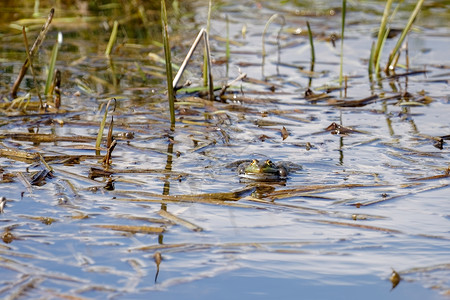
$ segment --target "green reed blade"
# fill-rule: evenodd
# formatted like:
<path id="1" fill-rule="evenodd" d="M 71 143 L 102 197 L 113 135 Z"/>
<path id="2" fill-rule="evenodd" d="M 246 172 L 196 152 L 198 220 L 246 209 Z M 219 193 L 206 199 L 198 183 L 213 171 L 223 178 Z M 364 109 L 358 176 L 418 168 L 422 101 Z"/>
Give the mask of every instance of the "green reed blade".
<path id="1" fill-rule="evenodd" d="M 372 80 L 373 74 L 373 58 L 375 50 L 375 42 L 373 42 L 371 48 L 369 59 L 368 65 L 368 69 L 369 79 Z"/>
<path id="2" fill-rule="evenodd" d="M 39 10 L 40 2 L 39 0 L 35 0 L 34 7 L 33 17 L 38 17 L 39 15 Z"/>
<path id="3" fill-rule="evenodd" d="M 311 66 L 314 66 L 315 62 L 315 52 L 313 40 L 313 37 L 309 22 L 308 20 L 306 23 L 307 24 L 308 34 L 311 50 Z"/>
<path id="4" fill-rule="evenodd" d="M 375 74 L 379 75 L 380 69 L 380 64 L 381 54 L 388 36 L 390 31 L 390 27 L 387 27 L 383 30 L 385 30 L 381 37 L 380 50 L 379 48 L 378 56 L 374 64 L 375 66 Z"/>
<path id="5" fill-rule="evenodd" d="M 279 31 L 278 34 L 278 39 L 280 35 L 282 29 L 285 24 L 285 19 L 282 15 L 278 14 L 273 14 L 266 23 L 263 31 L 262 38 L 262 77 L 264 77 L 264 69 L 266 52 L 265 49 L 265 36 L 270 25 L 271 24 L 278 18 L 280 18 L 282 21 L 282 26 Z"/>
<path id="6" fill-rule="evenodd" d="M 101 121 L 98 134 L 97 136 L 96 145 L 96 154 L 99 155 L 100 155 L 100 147 L 104 129 L 105 127 L 107 117 L 110 104 L 114 100 L 115 104 L 116 103 L 116 99 L 115 98 L 111 98 L 107 103 L 102 121 Z M 114 112 L 115 108 L 115 106 L 113 110 Z"/>
<path id="7" fill-rule="evenodd" d="M 208 59 L 206 47 L 205 46 L 204 53 L 203 72 L 203 81 L 205 88 L 208 84 L 208 64 L 207 59 Z M 212 2 L 213 1 L 209 0 L 208 13 L 207 20 L 207 24 L 206 31 L 209 36 L 210 28 L 210 23 L 212 6 Z"/>
<path id="8" fill-rule="evenodd" d="M 53 81 L 54 71 L 59 48 L 60 45 L 62 40 L 62 33 L 60 32 L 59 31 L 57 41 L 54 46 L 52 50 L 47 79 L 45 87 L 44 94 L 46 96 L 50 94 L 50 88 Z"/>
<path id="9" fill-rule="evenodd" d="M 343 0 L 342 3 L 342 16 L 341 35 L 341 40 L 340 59 L 340 65 L 339 82 L 339 86 L 342 86 L 343 72 L 343 60 L 344 52 L 343 54 L 344 38 L 345 25 L 346 7 L 346 0 Z"/>
<path id="10" fill-rule="evenodd" d="M 211 55 L 209 39 L 209 35 L 207 31 L 204 34 L 204 40 L 206 53 L 208 70 L 209 94 L 209 99 L 212 101 L 214 101 L 214 90 L 213 83 L 212 68 Z"/>
<path id="11" fill-rule="evenodd" d="M 174 94 L 173 81 L 172 65 L 170 47 L 169 41 L 168 26 L 168 21 L 165 0 L 161 0 L 161 14 L 162 28 L 163 42 L 165 57 L 166 75 L 167 81 L 168 97 L 169 103 L 170 117 L 171 125 L 174 126 L 175 124 Z"/>
<path id="12" fill-rule="evenodd" d="M 229 19 L 227 14 L 226 17 L 226 59 L 228 63 L 230 60 L 230 44 L 229 27 Z"/>
<path id="13" fill-rule="evenodd" d="M 119 23 L 116 21 L 114 21 L 113 27 L 107 47 L 105 51 L 105 56 L 108 57 L 110 56 L 113 46 L 116 40 L 118 31 L 118 27 Z"/>
<path id="14" fill-rule="evenodd" d="M 411 28 L 413 23 L 415 20 L 422 7 L 424 0 L 419 0 L 416 5 L 416 6 L 409 19 L 398 40 L 396 45 L 392 51 L 389 56 L 388 62 L 386 66 L 386 72 L 390 72 L 388 70 L 395 69 L 395 65 L 391 65 L 396 54 L 399 50 L 403 42 Z"/>

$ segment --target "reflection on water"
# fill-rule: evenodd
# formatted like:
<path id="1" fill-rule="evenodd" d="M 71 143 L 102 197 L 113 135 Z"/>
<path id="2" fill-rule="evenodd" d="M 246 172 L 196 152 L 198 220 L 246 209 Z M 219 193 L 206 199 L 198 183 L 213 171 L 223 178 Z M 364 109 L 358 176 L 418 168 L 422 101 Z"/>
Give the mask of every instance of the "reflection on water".
<path id="1" fill-rule="evenodd" d="M 447 195 L 449 191 L 448 152 L 448 67 L 445 62 L 449 32 L 446 26 L 450 7 L 436 2 L 424 7 L 408 39 L 409 67 L 412 75 L 399 67 L 397 76 L 369 81 L 366 63 L 383 8 L 380 1 L 349 4 L 346 33 L 344 74 L 348 77 L 346 97 L 338 87 L 339 61 L 339 40 L 341 1 L 223 2 L 214 4 L 211 37 L 216 85 L 246 74 L 246 80 L 235 82 L 221 101 L 211 102 L 188 90 L 178 92 L 176 128 L 170 128 L 168 106 L 166 102 L 159 8 L 144 1 L 93 3 L 79 0 L 58 4 L 50 32 L 33 63 L 38 86 L 44 86 L 51 51 L 58 32 L 64 35 L 56 66 L 61 71 L 62 103 L 60 111 L 39 112 L 34 79 L 29 71 L 19 89 L 19 99 L 9 99 L 10 88 L 26 57 L 20 27 L 26 24 L 30 41 L 35 38 L 50 7 L 44 0 L 33 20 L 34 2 L 10 3 L 0 14 L 0 89 L 3 101 L 0 105 L 0 197 L 6 198 L 0 220 L 1 297 L 60 298 L 75 296 L 85 298 L 147 298 L 151 295 L 163 298 L 291 298 L 301 296 L 317 299 L 343 298 L 394 299 L 439 299 L 450 292 L 450 257 Z M 170 9 L 171 43 L 176 66 L 180 64 L 200 28 L 206 24 L 207 6 L 201 1 L 175 1 Z M 255 158 L 282 161 L 302 166 L 290 172 L 284 184 L 241 182 L 236 172 L 237 161 Z M 103 156 L 95 155 L 95 141 L 106 101 L 113 97 L 117 98 L 113 132 L 117 142 L 109 169 L 102 164 Z M 202 52 L 200 48 L 180 81 L 201 82 Z M 109 60 L 103 56 L 114 19 L 120 22 L 119 36 Z M 285 24 L 273 21 L 265 36 L 264 77 L 262 73 L 261 36 L 266 22 L 275 13 L 283 15 Z M 394 26 L 403 26 L 412 8 L 409 2 L 399 10 Z M 306 21 L 313 32 L 316 58 L 312 69 Z M 226 62 L 226 27 L 230 27 L 230 61 Z M 402 279 L 394 290 L 389 279 L 394 269 Z M 395 37 L 387 40 L 382 62 L 396 43 Z M 89 175 L 93 170 L 108 171 L 94 177 Z"/>

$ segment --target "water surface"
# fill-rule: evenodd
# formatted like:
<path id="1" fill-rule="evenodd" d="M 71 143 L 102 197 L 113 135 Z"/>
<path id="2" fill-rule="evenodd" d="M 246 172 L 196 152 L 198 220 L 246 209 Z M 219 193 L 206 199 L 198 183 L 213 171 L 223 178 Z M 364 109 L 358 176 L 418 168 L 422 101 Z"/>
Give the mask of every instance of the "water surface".
<path id="1" fill-rule="evenodd" d="M 171 131 L 166 93 L 158 7 L 123 2 L 94 6 L 78 1 L 57 6 L 53 24 L 33 64 L 41 90 L 45 84 L 47 66 L 58 32 L 64 34 L 56 66 L 62 73 L 62 105 L 59 111 L 39 112 L 33 78 L 29 70 L 18 94 L 31 100 L 26 108 L 12 101 L 8 93 L 26 57 L 20 26 L 27 25 L 31 44 L 52 6 L 41 0 L 38 16 L 33 17 L 33 3 L 8 3 L 0 15 L 0 70 L 2 102 L 0 120 L 1 148 L 41 154 L 54 170 L 54 178 L 47 178 L 43 185 L 28 185 L 32 177 L 44 164 L 4 154 L 0 157 L 1 193 L 8 201 L 0 218 L 3 242 L 0 246 L 1 269 L 0 296 L 7 298 L 61 298 L 71 296 L 82 298 L 126 298 L 201 299 L 238 297 L 248 299 L 298 298 L 315 299 L 441 299 L 449 296 L 450 244 L 448 197 L 450 181 L 448 175 L 449 150 L 446 139 L 441 147 L 435 143 L 450 132 L 447 50 L 450 32 L 447 25 L 450 7 L 440 2 L 426 3 L 408 38 L 409 67 L 415 75 L 404 75 L 409 71 L 398 68 L 394 77 L 369 80 L 367 66 L 374 31 L 379 27 L 384 1 L 360 1 L 349 3 L 344 44 L 344 75 L 348 76 L 347 92 L 332 89 L 339 84 L 340 38 L 333 47 L 330 36 L 340 36 L 341 1 L 254 1 L 214 3 L 210 30 L 215 84 L 220 85 L 246 72 L 249 81 L 234 83 L 227 100 L 211 102 L 194 93 L 177 92 L 176 130 Z M 169 9 L 173 61 L 180 65 L 199 29 L 206 26 L 207 5 L 201 1 L 188 1 Z M 300 164 L 303 169 L 292 172 L 284 184 L 268 186 L 256 193 L 250 184 L 241 182 L 231 164 L 237 160 L 256 158 Z M 102 165 L 102 156 L 95 156 L 95 140 L 108 98 L 117 98 L 113 132 L 118 142 L 109 168 Z M 191 80 L 194 86 L 201 83 L 202 50 L 198 50 L 181 81 Z M 114 19 L 120 22 L 118 39 L 109 60 L 104 55 Z M 403 27 L 415 4 L 407 0 L 393 21 L 392 27 Z M 266 35 L 266 59 L 262 67 L 261 38 L 267 20 L 276 12 L 285 18 L 271 24 Z M 310 78 L 310 47 L 306 32 L 306 21 L 310 21 L 316 53 L 315 73 Z M 348 134 L 336 134 L 325 129 L 333 122 L 352 129 Z M 113 171 L 111 177 L 88 178 L 92 167 Z M 307 88 L 318 94 L 329 88 L 328 97 L 312 101 L 304 96 Z M 231 61 L 224 63 L 227 27 L 230 35 Z M 400 284 L 392 290 L 389 279 L 393 269 L 401 275 Z M 397 41 L 389 38 L 382 54 L 382 64 Z M 378 98 L 363 105 L 348 104 L 374 95 Z M 283 126 L 289 132 L 286 139 L 281 134 Z M 65 161 L 69 155 L 81 161 Z M 163 233 L 147 233 L 155 227 Z M 280 50 L 276 40 L 280 29 Z M 48 140 L 36 140 L 39 133 Z M 112 178 L 114 186 L 105 189 Z"/>

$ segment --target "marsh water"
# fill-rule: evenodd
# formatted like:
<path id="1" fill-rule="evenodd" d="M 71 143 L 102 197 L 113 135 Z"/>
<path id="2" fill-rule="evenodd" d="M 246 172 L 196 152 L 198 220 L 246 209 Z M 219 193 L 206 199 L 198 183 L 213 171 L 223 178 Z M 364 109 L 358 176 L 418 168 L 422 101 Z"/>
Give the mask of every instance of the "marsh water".
<path id="1" fill-rule="evenodd" d="M 21 1 L 3 1 L 0 11 L 0 92 L 2 96 L 0 116 L 0 196 L 6 199 L 0 219 L 2 241 L 0 245 L 0 297 L 7 299 L 105 299 L 231 299 L 444 299 L 450 296 L 450 189 L 448 136 L 450 132 L 449 79 L 450 5 L 448 1 L 426 1 L 409 34 L 395 73 L 369 78 L 368 60 L 384 8 L 384 1 L 347 1 L 343 64 L 347 88 L 339 89 L 342 1 L 213 1 L 210 28 L 214 83 L 219 88 L 245 73 L 221 96 L 212 101 L 194 89 L 202 85 L 203 43 L 198 47 L 179 84 L 191 80 L 191 87 L 177 91 L 175 129 L 170 126 L 161 31 L 159 2 L 133 1 L 73 1 Z M 168 4 L 172 56 L 175 73 L 200 29 L 207 26 L 208 5 L 206 1 L 181 1 Z M 296 165 L 285 181 L 274 183 L 240 181 L 235 162 L 254 158 Z M 33 62 L 34 77 L 29 69 L 14 101 L 9 92 L 27 56 L 21 27 L 26 26 L 30 46 L 38 34 L 52 6 L 56 12 L 48 33 Z M 37 89 L 42 93 L 47 76 L 49 61 L 59 33 L 62 37 L 55 66 L 61 73 L 61 108 L 40 110 Z M 102 161 L 106 152 L 104 142 L 99 154 L 94 146 L 107 103 L 111 98 L 104 141 L 113 115 L 113 135 L 117 141 L 109 166 Z M 405 0 L 390 23 L 393 29 L 403 29 L 416 3 Z M 118 34 L 109 59 L 104 55 L 115 19 L 119 22 Z M 386 39 L 380 62 L 384 65 L 399 36 Z M 315 49 L 315 64 L 311 70 L 311 50 L 305 21 L 310 23 Z M 266 29 L 264 62 L 262 56 L 262 35 L 267 22 L 275 14 L 279 14 Z M 394 289 L 390 279 L 394 269 L 401 279 Z M 227 60 L 227 39 L 231 51 Z"/>

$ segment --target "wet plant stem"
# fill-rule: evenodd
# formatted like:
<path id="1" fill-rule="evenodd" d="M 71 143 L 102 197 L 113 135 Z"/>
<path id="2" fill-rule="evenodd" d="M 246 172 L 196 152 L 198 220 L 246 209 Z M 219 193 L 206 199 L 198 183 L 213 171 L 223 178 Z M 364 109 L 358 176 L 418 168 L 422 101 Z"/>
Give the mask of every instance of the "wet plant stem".
<path id="1" fill-rule="evenodd" d="M 396 56 L 399 50 L 412 26 L 412 25 L 421 9 L 422 6 L 424 2 L 424 0 L 419 0 L 416 5 L 416 6 L 409 19 L 405 27 L 394 48 L 391 52 L 389 56 L 385 71 L 388 75 L 390 70 L 394 70 L 397 63 L 393 63 Z"/>
<path id="2" fill-rule="evenodd" d="M 112 51 L 112 49 L 116 40 L 118 31 L 118 25 L 119 25 L 118 21 L 114 21 L 113 26 L 113 27 L 107 46 L 105 52 L 105 56 L 108 57 L 109 57 Z"/>
<path id="3" fill-rule="evenodd" d="M 112 101 L 114 100 L 115 106 L 116 104 L 116 99 L 114 98 L 110 98 L 105 108 L 105 112 L 104 113 L 103 118 L 100 124 L 99 130 L 96 141 L 96 155 L 100 155 L 100 148 L 102 139 L 107 117 L 109 108 Z M 115 107 L 114 105 L 113 111 L 115 111 Z"/>
<path id="4" fill-rule="evenodd" d="M 206 87 L 208 84 L 208 68 L 210 67 L 208 64 L 208 57 L 206 48 L 205 46 L 204 53 L 203 72 L 203 85 Z M 209 36 L 210 28 L 211 13 L 212 7 L 212 0 L 209 0 L 208 11 L 207 24 L 206 31 Z"/>
<path id="5" fill-rule="evenodd" d="M 377 76 L 378 78 L 380 71 L 380 62 L 382 50 L 389 34 L 390 30 L 390 28 L 388 27 L 381 38 L 382 38 L 379 51 L 375 61 L 374 63 L 375 65 L 375 73 Z"/>
<path id="6" fill-rule="evenodd" d="M 36 78 L 34 70 L 32 63 L 32 60 L 30 56 L 28 41 L 25 29 L 25 27 L 22 27 L 22 32 L 24 36 L 24 40 L 27 56 L 28 61 L 30 62 L 29 64 L 31 71 L 35 87 L 40 103 L 40 108 L 42 109 L 44 107 L 42 98 L 41 97 L 38 84 Z"/>
<path id="7" fill-rule="evenodd" d="M 376 45 L 375 45 L 373 57 L 371 62 L 375 69 L 376 74 L 378 74 L 379 70 L 379 65 L 378 65 L 381 54 L 382 47 L 387 36 L 389 29 L 390 28 L 387 28 L 388 19 L 392 4 L 393 0 L 388 0 L 386 3 L 382 18 L 380 23 L 380 27 L 378 31 L 378 35 Z"/>
<path id="8" fill-rule="evenodd" d="M 343 69 L 344 43 L 344 36 L 345 26 L 346 6 L 346 0 L 343 0 L 342 3 L 342 19 L 341 36 L 341 40 L 340 59 L 340 65 L 339 82 L 339 86 L 342 87 L 343 73 Z"/>
<path id="9" fill-rule="evenodd" d="M 166 9 L 165 0 L 161 0 L 161 15 L 162 29 L 163 43 L 165 58 L 166 74 L 167 82 L 168 96 L 170 115 L 171 128 L 175 127 L 175 112 L 174 103 L 175 99 L 174 92 L 172 66 L 171 55 L 171 51 L 169 42 L 168 25 L 167 11 Z"/>
<path id="10" fill-rule="evenodd" d="M 264 69 L 266 52 L 265 47 L 265 36 L 270 25 L 272 23 L 278 18 L 282 19 L 280 20 L 282 21 L 280 30 L 278 32 L 277 39 L 277 43 L 279 46 L 279 41 L 280 35 L 284 25 L 285 25 L 285 17 L 279 14 L 275 14 L 271 16 L 267 22 L 264 28 L 262 36 L 262 76 L 264 79 Z"/>
<path id="11" fill-rule="evenodd" d="M 17 98 L 17 92 L 19 88 L 20 84 L 24 77 L 27 71 L 31 61 L 45 38 L 48 31 L 55 11 L 53 7 L 50 12 L 46 22 L 43 26 L 39 34 L 32 47 L 28 53 L 27 58 L 22 66 L 18 76 L 12 87 L 11 92 L 11 98 Z"/>
<path id="12" fill-rule="evenodd" d="M 313 35 L 310 26 L 309 22 L 307 20 L 306 25 L 307 23 L 308 34 L 311 50 L 311 71 L 313 70 L 315 62 L 315 52 L 313 40 Z"/>
<path id="13" fill-rule="evenodd" d="M 375 42 L 373 42 L 371 48 L 369 59 L 368 70 L 369 79 L 372 85 L 373 79 L 373 65 L 374 67 L 373 61 L 375 49 Z"/>
<path id="14" fill-rule="evenodd" d="M 227 14 L 226 16 L 226 53 L 227 67 L 230 60 L 230 44 L 229 27 L 229 19 Z"/>
<path id="15" fill-rule="evenodd" d="M 212 102 L 214 99 L 214 94 L 213 79 L 211 69 L 211 57 L 209 39 L 206 29 L 202 28 L 198 34 L 187 54 L 174 79 L 172 85 L 173 89 L 175 89 L 188 63 L 200 41 L 203 38 L 205 45 L 208 69 L 209 87 L 209 97 Z"/>
<path id="16" fill-rule="evenodd" d="M 62 33 L 60 32 L 59 31 L 57 41 L 54 46 L 52 50 L 50 63 L 49 64 L 47 79 L 44 92 L 44 95 L 47 96 L 52 93 L 50 88 L 53 81 L 53 77 L 55 72 L 54 70 L 55 70 L 56 61 L 60 44 L 61 44 L 62 38 Z"/>
<path id="17" fill-rule="evenodd" d="M 56 68 L 55 73 L 53 78 L 53 82 L 50 90 L 50 94 L 53 94 L 53 91 L 55 94 L 55 99 L 54 104 L 56 109 L 59 109 L 61 104 L 61 72 L 57 69 Z"/>

